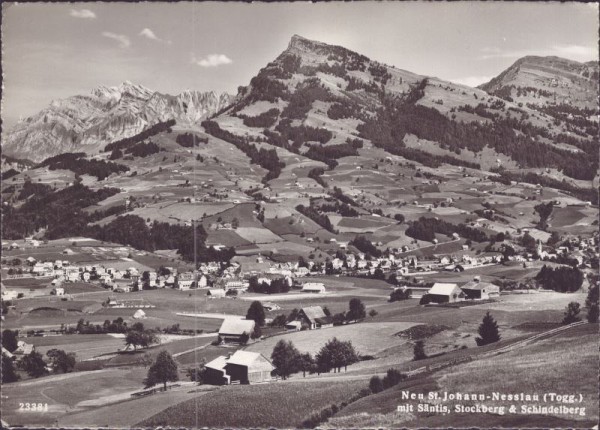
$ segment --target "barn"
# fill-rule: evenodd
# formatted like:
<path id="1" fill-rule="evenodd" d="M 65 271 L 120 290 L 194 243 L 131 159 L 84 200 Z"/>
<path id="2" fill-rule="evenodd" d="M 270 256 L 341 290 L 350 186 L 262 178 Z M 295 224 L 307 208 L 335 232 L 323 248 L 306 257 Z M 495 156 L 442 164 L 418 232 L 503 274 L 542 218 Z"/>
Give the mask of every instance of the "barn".
<path id="1" fill-rule="evenodd" d="M 219 337 L 226 343 L 244 343 L 244 337 L 246 342 L 254 330 L 255 325 L 255 321 L 251 320 L 231 318 L 225 318 L 219 330 Z"/>
<path id="2" fill-rule="evenodd" d="M 239 350 L 234 353 L 227 361 L 225 368 L 226 373 L 230 378 L 230 384 L 251 384 L 267 382 L 274 380 L 270 373 L 275 369 L 271 362 L 259 353 Z"/>
<path id="3" fill-rule="evenodd" d="M 210 298 L 222 298 L 226 296 L 226 294 L 225 290 L 218 288 L 220 289 L 209 289 L 207 292 L 207 296 Z"/>
<path id="4" fill-rule="evenodd" d="M 320 328 L 331 327 L 333 326 L 333 322 L 330 316 L 327 316 L 321 306 L 311 306 L 303 308 L 299 311 L 297 320 L 301 322 L 303 326 L 307 326 L 310 330 Z"/>
<path id="5" fill-rule="evenodd" d="M 462 291 L 464 292 L 467 299 L 476 299 L 485 300 L 496 297 L 499 297 L 500 293 L 500 287 L 491 283 L 486 282 L 482 282 L 478 280 L 473 280 L 461 286 Z"/>
<path id="6" fill-rule="evenodd" d="M 432 287 L 428 292 L 427 296 L 430 302 L 435 303 L 452 303 L 464 300 L 466 294 L 459 288 L 457 284 L 451 283 L 435 283 Z"/>
<path id="7" fill-rule="evenodd" d="M 203 382 L 208 384 L 215 385 L 228 385 L 230 382 L 230 377 L 226 374 L 225 367 L 227 363 L 227 357 L 223 356 L 219 356 L 205 365 L 205 371 L 203 377 Z"/>
<path id="8" fill-rule="evenodd" d="M 326 291 L 325 287 L 323 283 L 318 283 L 313 282 L 309 283 L 304 283 L 302 287 L 302 292 L 317 293 L 325 293 Z"/>
<path id="9" fill-rule="evenodd" d="M 133 314 L 133 318 L 136 319 L 142 319 L 146 318 L 146 315 L 144 311 L 140 309 L 139 309 Z"/>

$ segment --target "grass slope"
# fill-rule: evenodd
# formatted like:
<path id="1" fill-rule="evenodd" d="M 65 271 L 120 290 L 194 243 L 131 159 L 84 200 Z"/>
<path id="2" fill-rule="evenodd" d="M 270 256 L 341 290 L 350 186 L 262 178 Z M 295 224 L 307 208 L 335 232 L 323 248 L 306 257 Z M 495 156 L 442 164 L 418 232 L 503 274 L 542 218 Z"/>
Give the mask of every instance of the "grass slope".
<path id="1" fill-rule="evenodd" d="M 161 426 L 194 428 L 203 427 L 232 428 L 275 427 L 281 428 L 296 427 L 306 417 L 328 405 L 346 400 L 359 390 L 365 387 L 365 381 L 323 382 L 284 382 L 262 385 L 234 386 L 226 386 L 208 395 L 198 397 L 169 408 L 158 414 L 137 424 L 136 427 L 154 427 Z"/>

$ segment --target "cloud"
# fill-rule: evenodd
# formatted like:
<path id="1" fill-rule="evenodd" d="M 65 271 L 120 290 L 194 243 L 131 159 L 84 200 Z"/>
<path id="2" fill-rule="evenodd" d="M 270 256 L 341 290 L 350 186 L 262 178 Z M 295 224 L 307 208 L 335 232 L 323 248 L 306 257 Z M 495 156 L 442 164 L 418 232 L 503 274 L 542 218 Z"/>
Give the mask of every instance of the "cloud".
<path id="1" fill-rule="evenodd" d="M 145 28 L 137 35 L 143 37 L 144 37 L 151 40 L 168 44 L 172 44 L 170 40 L 168 41 L 158 37 L 150 28 Z"/>
<path id="2" fill-rule="evenodd" d="M 198 60 L 195 56 L 192 56 L 192 63 L 198 65 L 202 67 L 216 67 L 222 65 L 231 64 L 233 61 L 224 54 L 211 54 L 204 58 Z"/>
<path id="3" fill-rule="evenodd" d="M 130 39 L 126 35 L 118 34 L 110 32 L 104 32 L 103 31 L 102 36 L 118 41 L 121 48 L 126 48 L 130 46 L 131 44 Z"/>
<path id="4" fill-rule="evenodd" d="M 479 58 L 484 60 L 500 58 L 520 58 L 528 55 L 547 56 L 555 56 L 564 57 L 579 61 L 587 61 L 592 60 L 598 57 L 598 50 L 597 46 L 571 45 L 555 45 L 547 48 L 523 50 L 505 50 L 495 47 L 486 47 L 481 50 L 482 54 Z"/>
<path id="5" fill-rule="evenodd" d="M 96 18 L 96 14 L 92 11 L 88 9 L 82 9 L 78 10 L 74 9 L 71 9 L 69 14 L 73 17 L 79 18 L 90 19 L 94 19 Z"/>
<path id="6" fill-rule="evenodd" d="M 161 39 L 156 36 L 154 32 L 150 29 L 148 28 L 144 28 L 139 34 L 139 36 L 142 36 L 152 40 L 160 41 Z"/>
<path id="7" fill-rule="evenodd" d="M 452 82 L 464 85 L 471 87 L 477 87 L 477 86 L 490 81 L 494 76 L 468 76 L 460 78 L 452 79 L 448 79 Z"/>

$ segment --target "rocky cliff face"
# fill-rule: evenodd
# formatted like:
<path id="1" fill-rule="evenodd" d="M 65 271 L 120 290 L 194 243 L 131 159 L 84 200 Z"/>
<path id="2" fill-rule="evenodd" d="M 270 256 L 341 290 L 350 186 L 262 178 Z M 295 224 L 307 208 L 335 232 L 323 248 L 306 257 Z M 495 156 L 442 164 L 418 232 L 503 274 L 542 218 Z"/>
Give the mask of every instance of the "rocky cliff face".
<path id="1" fill-rule="evenodd" d="M 88 95 L 78 95 L 63 100 L 53 101 L 49 106 L 38 113 L 20 122 L 7 133 L 2 146 L 4 153 L 37 161 L 65 152 L 82 152 L 93 153 L 108 143 L 137 134 L 155 123 L 172 119 L 185 123 L 196 123 L 214 114 L 231 103 L 232 97 L 225 93 L 219 95 L 213 92 L 186 91 L 176 96 L 159 93 L 126 81 L 118 87 L 99 86 Z"/>

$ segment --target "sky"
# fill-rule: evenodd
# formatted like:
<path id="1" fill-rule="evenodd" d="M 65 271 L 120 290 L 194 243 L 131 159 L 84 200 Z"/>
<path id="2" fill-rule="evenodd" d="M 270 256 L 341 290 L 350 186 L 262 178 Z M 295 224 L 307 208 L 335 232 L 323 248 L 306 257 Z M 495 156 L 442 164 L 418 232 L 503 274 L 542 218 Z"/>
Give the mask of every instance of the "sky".
<path id="1" fill-rule="evenodd" d="M 78 94 L 88 94 L 99 85 L 116 86 L 127 80 L 154 90 L 175 95 L 187 89 L 236 93 L 238 86 L 246 85 L 259 70 L 285 50 L 294 33 L 310 39 L 346 47 L 370 58 L 409 71 L 474 86 L 488 81 L 524 55 L 555 55 L 578 61 L 598 60 L 598 4 L 545 2 L 534 3 L 494 2 L 367 2 L 289 3 L 252 3 L 190 2 L 168 3 L 159 2 L 119 3 L 96 2 L 78 3 L 3 3 L 2 44 L 3 91 L 1 115 L 5 128 L 42 109 L 54 100 Z"/>

